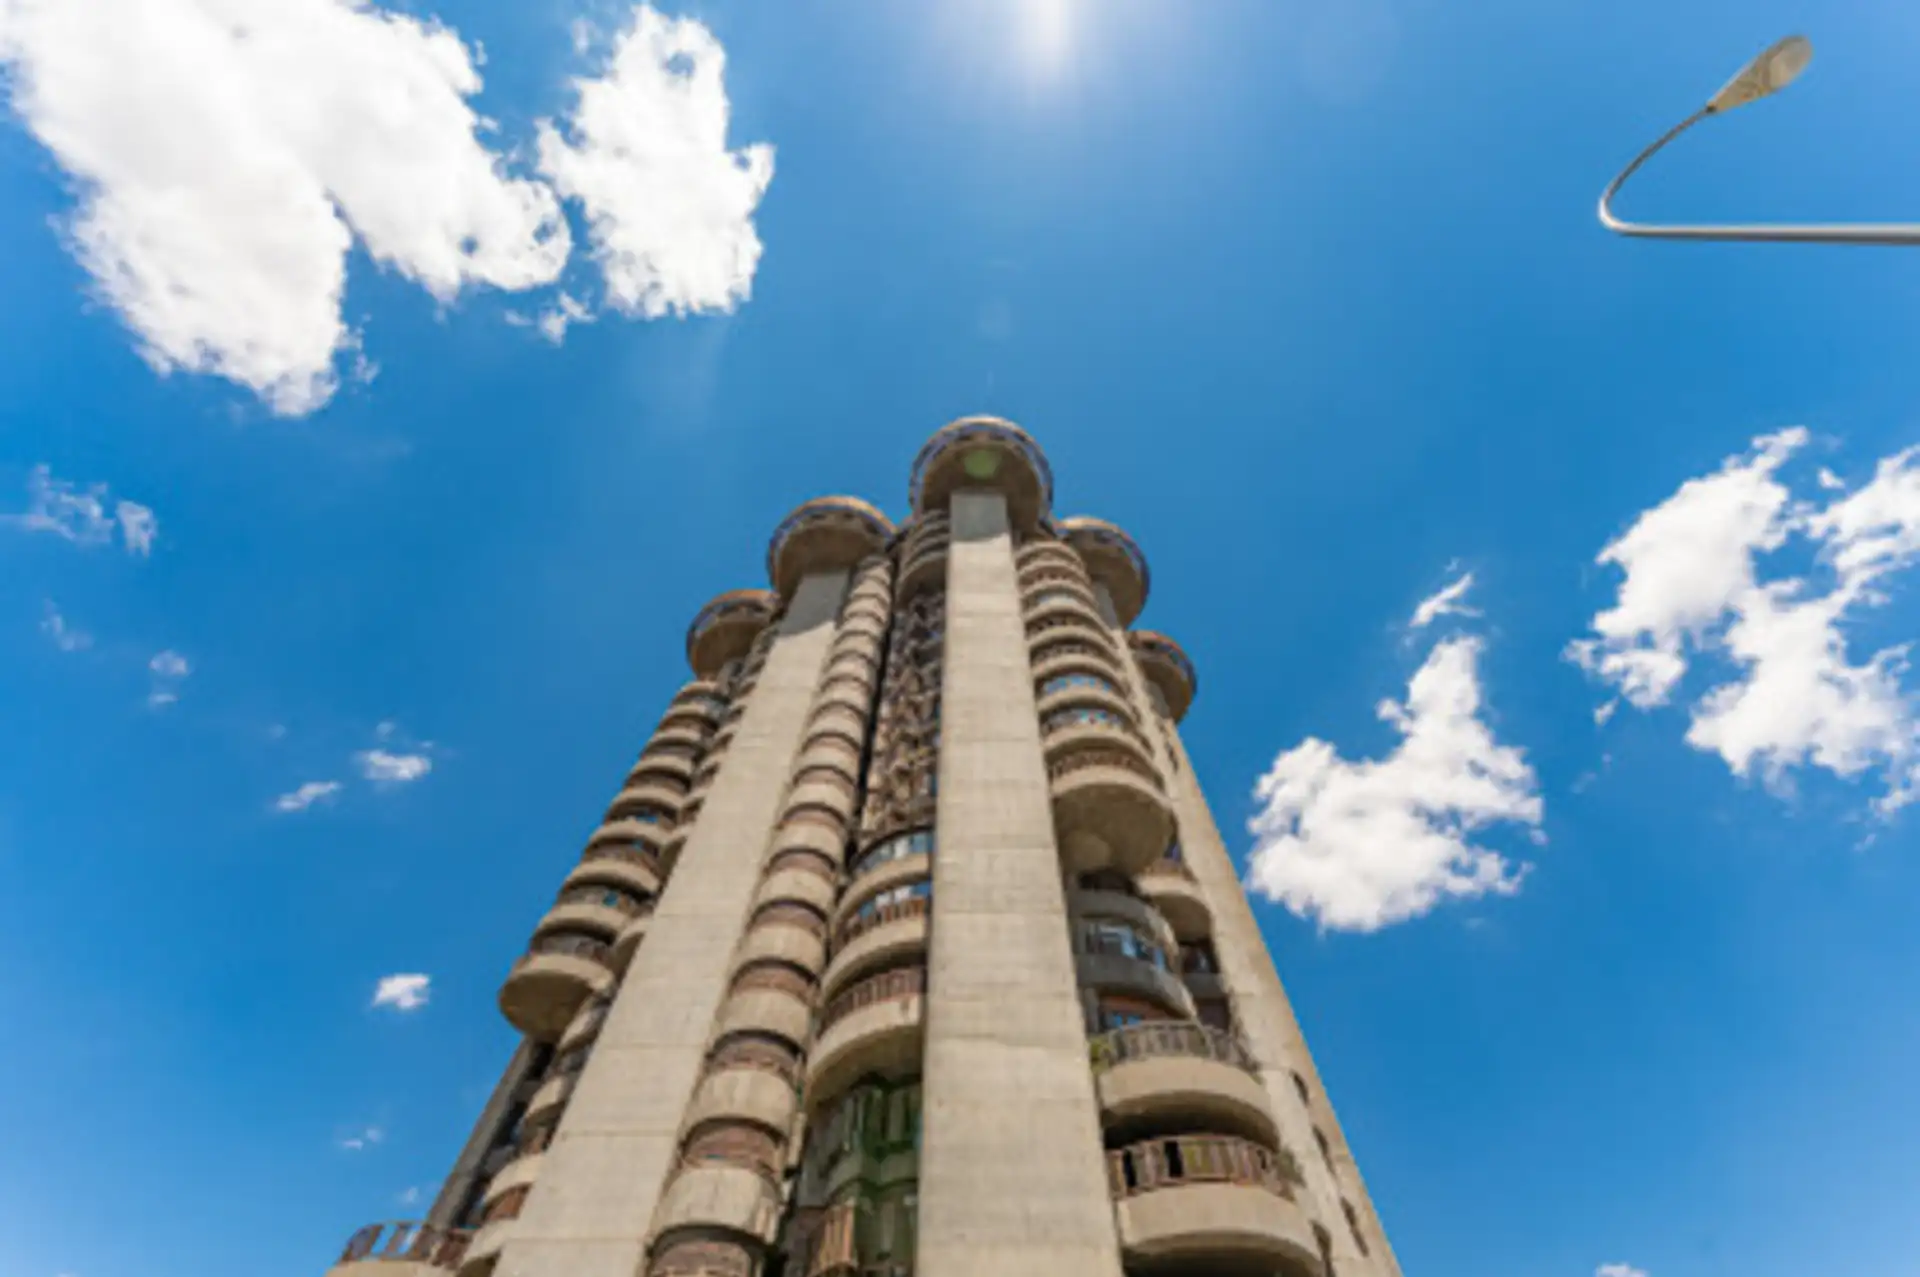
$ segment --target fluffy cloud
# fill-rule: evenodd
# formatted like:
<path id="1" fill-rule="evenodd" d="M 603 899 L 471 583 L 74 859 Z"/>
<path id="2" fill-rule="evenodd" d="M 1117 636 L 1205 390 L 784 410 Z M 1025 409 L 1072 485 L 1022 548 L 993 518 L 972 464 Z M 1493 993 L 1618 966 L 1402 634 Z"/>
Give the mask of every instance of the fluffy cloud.
<path id="1" fill-rule="evenodd" d="M 1920 447 L 1882 459 L 1871 481 L 1847 496 L 1839 479 L 1824 470 L 1814 482 L 1831 497 L 1825 506 L 1795 498 L 1778 474 L 1809 437 L 1798 428 L 1756 438 L 1748 452 L 1729 459 L 1712 475 L 1688 481 L 1662 503 L 1644 512 L 1597 560 L 1623 572 L 1614 606 L 1594 616 L 1591 635 L 1570 645 L 1568 655 L 1638 710 L 1670 703 L 1695 658 L 1710 654 L 1732 665 L 1735 677 L 1719 677 L 1691 707 L 1687 743 L 1720 756 L 1735 774 L 1784 787 L 1793 769 L 1812 766 L 1844 778 L 1877 771 L 1887 787 L 1874 805 L 1888 813 L 1913 799 L 1920 770 L 1915 751 L 1920 715 L 1902 684 L 1908 648 L 1886 647 L 1857 662 L 1849 653 L 1846 626 L 1887 599 L 1886 583 L 1920 557 Z M 1814 571 L 1761 578 L 1761 559 L 1793 542 L 1814 550 Z"/>
<path id="2" fill-rule="evenodd" d="M 44 602 L 40 631 L 49 638 L 60 651 L 70 653 L 80 651 L 91 647 L 93 640 L 90 634 L 71 626 L 59 609 L 50 599 Z"/>
<path id="3" fill-rule="evenodd" d="M 340 782 L 330 780 L 307 782 L 275 799 L 273 805 L 275 811 L 283 813 L 296 813 L 306 810 L 317 802 L 329 799 L 339 792 L 342 787 Z"/>
<path id="4" fill-rule="evenodd" d="M 1463 603 L 1464 596 L 1472 587 L 1474 579 L 1472 572 L 1468 572 L 1418 604 L 1410 622 L 1410 629 L 1418 630 L 1445 616 L 1477 617 L 1481 612 Z"/>
<path id="5" fill-rule="evenodd" d="M 1516 892 L 1527 868 L 1468 840 L 1481 829 L 1509 822 L 1537 830 L 1544 816 L 1535 776 L 1519 748 L 1500 743 L 1480 716 L 1479 640 L 1461 635 L 1436 644 L 1410 682 L 1405 704 L 1384 700 L 1376 712 L 1400 733 L 1401 741 L 1386 758 L 1354 762 L 1341 758 L 1332 744 L 1312 737 L 1280 755 L 1255 789 L 1261 808 L 1249 825 L 1256 839 L 1247 874 L 1248 887 L 1329 929 L 1369 931 L 1427 913 L 1444 901 Z"/>
<path id="6" fill-rule="evenodd" d="M 75 181 L 81 201 L 66 230 L 69 246 L 156 369 L 214 373 L 253 389 L 281 413 L 308 412 L 332 393 L 337 357 L 355 343 L 340 314 L 346 255 L 357 239 L 371 257 L 447 302 L 472 283 L 519 290 L 555 279 L 570 248 L 554 194 L 544 183 L 509 176 L 478 136 L 488 126 L 467 103 L 482 85 L 471 54 L 454 33 L 434 23 L 351 0 L 87 0 L 0 0 L 0 62 L 11 63 L 14 110 Z"/>
<path id="7" fill-rule="evenodd" d="M 109 490 L 104 482 L 79 487 L 71 481 L 54 478 L 48 465 L 38 465 L 28 475 L 28 509 L 16 514 L 0 515 L 0 525 L 14 526 L 28 532 L 53 534 L 82 547 L 110 543 L 117 529 L 128 552 L 147 558 L 158 529 L 158 518 L 148 506 L 122 499 L 109 508 Z"/>
<path id="8" fill-rule="evenodd" d="M 370 1126 L 360 1129 L 342 1138 L 337 1142 L 340 1148 L 347 1151 L 363 1151 L 381 1143 L 385 1137 L 385 1132 L 377 1126 Z"/>
<path id="9" fill-rule="evenodd" d="M 764 143 L 730 151 L 727 140 L 730 108 L 724 84 L 725 51 L 709 30 L 694 20 L 669 18 L 642 4 L 617 39 L 601 75 L 574 80 L 575 107 L 559 126 L 542 125 L 539 143 L 540 167 L 561 193 L 581 203 L 611 306 L 625 314 L 645 317 L 730 310 L 748 297 L 762 247 L 751 218 L 773 175 L 773 150 Z M 542 328 L 565 324 L 564 311 Z"/>
<path id="10" fill-rule="evenodd" d="M 476 285 L 517 292 L 555 283 L 573 249 L 560 198 L 576 199 L 586 215 L 609 306 L 635 317 L 731 310 L 747 297 L 762 248 L 751 218 L 773 174 L 770 146 L 728 149 L 723 49 L 706 27 L 637 5 L 599 74 L 573 80 L 574 109 L 537 130 L 538 175 L 513 172 L 483 140 L 495 127 L 470 106 L 481 87 L 477 54 L 441 23 L 356 0 L 0 0 L 0 70 L 9 71 L 12 109 L 73 180 L 79 203 L 64 229 L 66 243 L 156 370 L 214 374 L 254 391 L 279 414 L 305 414 L 328 400 L 350 355 L 357 375 L 371 375 L 341 311 L 347 258 L 355 247 L 446 304 Z M 565 293 L 530 324 L 554 341 L 592 313 L 586 304 Z"/>
<path id="11" fill-rule="evenodd" d="M 153 656 L 149 662 L 151 684 L 148 700 L 149 707 L 157 709 L 176 702 L 180 685 L 191 672 L 191 665 L 180 653 L 169 649 L 160 652 Z"/>
<path id="12" fill-rule="evenodd" d="M 1624 1263 L 1611 1263 L 1602 1265 L 1595 1271 L 1595 1277 L 1649 1277 L 1645 1271 Z"/>
<path id="13" fill-rule="evenodd" d="M 430 998 L 431 979 L 427 974 L 409 973 L 388 975 L 379 979 L 370 1005 L 375 1008 L 388 1007 L 403 1012 L 416 1010 L 426 1005 Z"/>
<path id="14" fill-rule="evenodd" d="M 412 782 L 426 775 L 432 768 L 431 759 L 423 754 L 397 754 L 381 749 L 371 749 L 354 754 L 354 758 L 363 778 L 373 782 L 395 784 Z"/>

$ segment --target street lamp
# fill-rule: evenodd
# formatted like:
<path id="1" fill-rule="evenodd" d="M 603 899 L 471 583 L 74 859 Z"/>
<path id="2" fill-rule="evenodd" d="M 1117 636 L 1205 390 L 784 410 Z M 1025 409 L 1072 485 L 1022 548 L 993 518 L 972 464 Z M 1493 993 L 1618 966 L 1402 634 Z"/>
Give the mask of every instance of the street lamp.
<path id="1" fill-rule="evenodd" d="M 1624 183 L 1657 152 L 1702 119 L 1754 102 L 1787 86 L 1804 71 L 1812 55 L 1812 46 L 1804 36 L 1792 36 L 1775 43 L 1746 66 L 1702 107 L 1642 151 L 1608 186 L 1600 198 L 1598 213 L 1602 225 L 1618 234 L 1635 237 L 1719 241 L 1772 241 L 1883 245 L 1920 244 L 1920 225 L 1647 225 L 1623 221 L 1612 214 L 1611 202 Z"/>

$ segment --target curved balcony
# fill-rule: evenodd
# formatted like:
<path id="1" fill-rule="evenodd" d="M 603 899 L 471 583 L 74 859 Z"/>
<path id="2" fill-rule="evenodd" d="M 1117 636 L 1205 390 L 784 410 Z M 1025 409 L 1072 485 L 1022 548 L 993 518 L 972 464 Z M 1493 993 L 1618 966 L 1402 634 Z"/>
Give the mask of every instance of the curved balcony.
<path id="1" fill-rule="evenodd" d="M 643 751 L 626 776 L 623 788 L 649 781 L 666 784 L 683 792 L 693 784 L 697 768 L 695 756 L 676 750 Z"/>
<path id="2" fill-rule="evenodd" d="M 565 889 L 557 896 L 555 904 L 535 927 L 535 938 L 558 932 L 589 935 L 611 943 L 634 915 L 648 911 L 648 903 L 617 889 L 595 885 L 583 885 Z"/>
<path id="3" fill-rule="evenodd" d="M 1152 1140 L 1117 1150 L 1108 1154 L 1109 1178 L 1123 1253 L 1129 1264 L 1217 1264 L 1227 1268 L 1241 1264 L 1286 1277 L 1318 1277 L 1323 1272 L 1311 1223 L 1292 1195 L 1300 1173 L 1290 1154 L 1277 1154 L 1243 1139 L 1215 1136 L 1184 1136 Z"/>
<path id="4" fill-rule="evenodd" d="M 776 869 L 765 877 L 754 899 L 755 909 L 784 900 L 806 905 L 824 918 L 829 917 L 837 889 L 832 880 L 805 869 Z"/>
<path id="5" fill-rule="evenodd" d="M 755 641 L 773 618 L 778 600 L 769 590 L 747 589 L 723 593 L 704 606 L 691 623 L 686 638 L 686 651 L 690 666 L 700 679 L 714 679 L 728 662 L 747 657 Z"/>
<path id="6" fill-rule="evenodd" d="M 576 1048 L 585 1046 L 596 1039 L 611 1009 L 612 997 L 610 993 L 607 997 L 588 999 L 569 1023 L 553 1050 L 556 1059 L 563 1058 Z"/>
<path id="7" fill-rule="evenodd" d="M 1101 686 L 1082 675 L 1069 675 L 1064 685 L 1054 679 L 1042 684 L 1037 681 L 1037 687 L 1051 687 L 1036 698 L 1036 710 L 1043 724 L 1043 734 L 1051 734 L 1061 728 L 1051 726 L 1058 720 L 1090 720 L 1104 726 L 1111 720 L 1112 729 L 1139 743 L 1139 731 L 1133 707 L 1118 685 Z M 1084 716 L 1074 711 L 1089 711 Z"/>
<path id="8" fill-rule="evenodd" d="M 991 488 L 1005 496 L 1011 525 L 1018 532 L 1032 532 L 1051 516 L 1053 477 L 1043 452 L 1028 434 L 1010 422 L 990 417 L 969 417 L 952 422 L 934 434 L 917 454 L 910 477 L 910 503 L 916 515 L 946 509 L 955 490 L 965 488 Z"/>
<path id="9" fill-rule="evenodd" d="M 1144 676 L 1160 690 L 1170 717 L 1177 722 L 1183 718 L 1197 692 L 1197 672 L 1182 648 L 1167 636 L 1151 630 L 1138 630 L 1128 633 L 1128 641 Z"/>
<path id="10" fill-rule="evenodd" d="M 840 928 L 833 959 L 822 978 L 822 995 L 830 1002 L 840 991 L 876 971 L 896 966 L 927 953 L 931 899 L 926 895 L 895 901 L 849 917 Z"/>
<path id="11" fill-rule="evenodd" d="M 1070 914 L 1076 923 L 1092 922 L 1104 919 L 1125 922 L 1149 936 L 1166 952 L 1172 954 L 1178 950 L 1177 937 L 1166 920 L 1148 899 L 1121 891 L 1084 887 L 1069 888 L 1067 899 Z"/>
<path id="12" fill-rule="evenodd" d="M 916 547 L 903 559 L 898 588 L 899 597 L 904 602 L 928 589 L 944 584 L 950 549 L 950 542 L 944 536 Z"/>
<path id="13" fill-rule="evenodd" d="M 815 767 L 831 768 L 850 779 L 860 775 L 861 751 L 858 744 L 836 733 L 814 733 L 804 741 L 796 766 L 802 770 Z"/>
<path id="14" fill-rule="evenodd" d="M 798 1048 L 806 1044 L 813 1015 L 811 999 L 797 993 L 775 988 L 751 987 L 733 991 L 722 1006 L 716 1021 L 716 1038 L 735 1034 L 769 1034 L 786 1040 Z"/>
<path id="15" fill-rule="evenodd" d="M 1032 651 L 1032 669 L 1036 698 L 1041 694 L 1039 690 L 1056 679 L 1077 676 L 1092 676 L 1106 681 L 1117 691 L 1123 684 L 1123 674 L 1117 655 L 1106 645 L 1073 637 L 1055 640 Z"/>
<path id="16" fill-rule="evenodd" d="M 623 818 L 604 822 L 596 828 L 589 837 L 582 859 L 586 859 L 597 848 L 611 846 L 642 846 L 657 851 L 672 834 L 673 827 L 655 820 L 645 820 L 633 818 Z"/>
<path id="17" fill-rule="evenodd" d="M 846 705 L 829 702 L 815 708 L 809 718 L 807 730 L 809 735 L 830 731 L 864 740 L 867 716 Z"/>
<path id="18" fill-rule="evenodd" d="M 544 1080 L 529 1099 L 522 1119 L 524 1123 L 540 1124 L 553 1120 L 571 1097 L 578 1084 L 580 1073 L 576 1071 L 555 1073 Z"/>
<path id="19" fill-rule="evenodd" d="M 1179 941 L 1189 942 L 1205 938 L 1212 932 L 1212 921 L 1209 906 L 1191 869 L 1180 861 L 1162 856 L 1144 868 L 1138 876 L 1138 886 L 1164 918 Z"/>
<path id="20" fill-rule="evenodd" d="M 470 1230 L 441 1228 L 419 1222 L 396 1222 L 370 1225 L 357 1231 L 348 1241 L 329 1277 L 343 1273 L 349 1266 L 374 1263 L 383 1264 L 379 1277 L 415 1277 L 436 1270 L 454 1270 L 458 1268 L 473 1238 Z"/>
<path id="21" fill-rule="evenodd" d="M 512 1195 L 525 1195 L 520 1191 L 530 1189 L 544 1167 L 545 1153 L 553 1138 L 553 1130 L 547 1129 L 525 1139 L 523 1143 L 509 1148 L 510 1158 L 487 1184 L 482 1196 L 483 1209 L 491 1207 Z"/>
<path id="22" fill-rule="evenodd" d="M 1036 601 L 1024 607 L 1025 620 L 1031 634 L 1032 627 L 1052 621 L 1064 622 L 1078 631 L 1097 634 L 1105 637 L 1109 632 L 1107 622 L 1092 603 L 1078 594 L 1070 591 L 1043 591 Z"/>
<path id="23" fill-rule="evenodd" d="M 457 1271 L 457 1277 L 487 1277 L 494 1269 L 501 1252 L 514 1232 L 521 1202 L 496 1204 L 497 1215 L 483 1220 L 476 1230 Z"/>
<path id="24" fill-rule="evenodd" d="M 1150 1003 L 1173 1015 L 1190 1018 L 1195 1012 L 1192 996 L 1179 978 L 1168 970 L 1145 958 L 1112 952 L 1082 951 L 1076 952 L 1076 973 L 1078 981 L 1083 987 Z"/>
<path id="25" fill-rule="evenodd" d="M 863 1075 L 901 1076 L 918 1068 L 922 1051 L 926 968 L 916 967 L 886 972 L 854 984 L 828 1002 L 820 1015 L 817 1035 L 809 1056 L 806 1094 L 809 1107 L 815 1107 L 839 1094 Z"/>
<path id="26" fill-rule="evenodd" d="M 617 888 L 643 900 L 652 900 L 658 897 L 663 881 L 662 869 L 658 855 L 649 845 L 590 843 L 581 860 L 563 882 L 563 892 L 581 887 L 600 886 Z"/>
<path id="27" fill-rule="evenodd" d="M 526 954 L 515 963 L 498 996 L 502 1013 L 516 1028 L 539 1041 L 554 1041 L 564 1030 L 587 998 L 610 989 L 613 979 L 609 966 L 612 946 L 592 937 L 560 934 L 535 938 Z"/>
<path id="28" fill-rule="evenodd" d="M 653 778 L 643 778 L 639 783 L 622 789 L 610 803 L 606 817 L 609 822 L 631 817 L 647 823 L 646 813 L 657 813 L 660 818 L 656 823 L 670 829 L 687 796 L 688 789 L 675 786 Z"/>
<path id="29" fill-rule="evenodd" d="M 817 979 L 826 963 L 826 947 L 823 935 L 824 927 L 815 928 L 793 925 L 774 919 L 760 919 L 751 924 L 736 950 L 734 961 L 735 970 L 766 962 L 779 962 L 800 970 Z"/>
<path id="30" fill-rule="evenodd" d="M 932 856 L 925 852 L 911 852 L 883 859 L 868 858 L 859 865 L 832 919 L 832 924 L 836 931 L 867 901 L 882 892 L 915 882 L 930 880 L 932 872 Z"/>
<path id="31" fill-rule="evenodd" d="M 1197 1129 L 1239 1135 L 1264 1145 L 1278 1146 L 1279 1134 L 1266 1093 L 1248 1051 L 1233 1035 L 1195 1022 L 1148 1021 L 1105 1033 L 1090 1040 L 1090 1054 L 1103 1121 L 1110 1134 L 1131 1140 L 1158 1133 Z"/>
<path id="32" fill-rule="evenodd" d="M 1060 525 L 1063 536 L 1087 564 L 1089 575 L 1107 589 L 1120 625 L 1130 625 L 1144 607 L 1150 589 L 1150 575 L 1147 563 L 1137 544 L 1122 529 L 1107 521 L 1084 516 L 1076 516 L 1062 520 Z"/>
<path id="33" fill-rule="evenodd" d="M 1036 539 L 1020 547 L 1016 555 L 1017 572 L 1023 573 L 1041 564 L 1056 563 L 1077 571 L 1085 572 L 1085 565 L 1079 554 L 1066 543 L 1057 539 Z"/>
<path id="34" fill-rule="evenodd" d="M 802 780 L 792 786 L 786 800 L 785 809 L 788 813 L 810 807 L 829 813 L 841 822 L 851 821 L 857 804 L 855 786 L 838 776 L 817 775 Z"/>
<path id="35" fill-rule="evenodd" d="M 788 515 L 776 529 L 770 541 L 767 558 L 768 578 L 781 598 L 791 599 L 805 575 L 821 572 L 848 571 L 885 546 L 894 533 L 892 522 L 869 502 L 849 496 L 827 496 L 805 502 Z"/>
<path id="36" fill-rule="evenodd" d="M 1133 875 L 1158 858 L 1173 836 L 1174 816 L 1156 781 L 1137 759 L 1124 750 L 1092 750 L 1075 753 L 1048 764 L 1053 815 L 1065 867 L 1074 874 L 1110 869 Z"/>
<path id="37" fill-rule="evenodd" d="M 781 1203 L 778 1187 L 755 1169 L 722 1162 L 703 1162 L 681 1166 L 667 1186 L 653 1220 L 664 1246 L 673 1230 L 696 1229 L 735 1233 L 750 1237 L 763 1245 L 772 1243 L 778 1228 Z"/>
<path id="38" fill-rule="evenodd" d="M 783 1136 L 791 1130 L 798 1106 L 798 1094 L 791 1079 L 779 1073 L 756 1067 L 733 1067 L 710 1070 L 699 1084 L 684 1120 L 685 1127 L 691 1130 L 711 1121 L 726 1119 L 750 1122 Z"/>

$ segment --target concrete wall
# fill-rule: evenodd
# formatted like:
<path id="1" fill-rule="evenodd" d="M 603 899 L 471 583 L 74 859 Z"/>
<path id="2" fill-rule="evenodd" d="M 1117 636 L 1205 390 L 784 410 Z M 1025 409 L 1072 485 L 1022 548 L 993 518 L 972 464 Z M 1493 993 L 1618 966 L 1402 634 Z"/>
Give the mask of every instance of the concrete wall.
<path id="1" fill-rule="evenodd" d="M 1083 1027 L 1005 503 L 999 495 L 963 491 L 952 498 L 937 827 L 925 1058 L 917 1277 L 1121 1277 L 1118 1241 L 1103 1159 L 1098 1113 Z"/>
<path id="2" fill-rule="evenodd" d="M 468 1140 L 427 1215 L 426 1222 L 437 1227 L 454 1227 L 466 1207 L 486 1156 L 502 1141 L 518 1090 L 528 1082 L 538 1047 L 532 1040 L 523 1038 L 476 1123 Z"/>
<path id="3" fill-rule="evenodd" d="M 750 698 L 735 738 L 615 1001 L 535 1186 L 498 1263 L 496 1277 L 635 1277 L 676 1150 L 682 1119 L 702 1070 L 715 1013 L 726 990 L 730 960 L 740 937 L 830 641 L 847 578 L 844 572 L 813 575 L 801 584 Z"/>

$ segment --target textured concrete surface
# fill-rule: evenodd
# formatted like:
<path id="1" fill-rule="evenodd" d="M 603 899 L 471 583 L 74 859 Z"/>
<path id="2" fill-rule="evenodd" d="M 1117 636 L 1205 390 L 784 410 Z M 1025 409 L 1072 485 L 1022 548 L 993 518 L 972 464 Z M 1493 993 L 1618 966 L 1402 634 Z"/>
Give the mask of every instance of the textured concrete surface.
<path id="1" fill-rule="evenodd" d="M 738 727 L 736 735 L 609 1015 L 532 1193 L 496 1267 L 496 1277 L 633 1277 L 639 1268 L 727 982 L 734 952 L 760 879 L 764 857 L 834 629 L 833 619 L 848 582 L 845 572 L 809 577 L 801 584 Z"/>
<path id="2" fill-rule="evenodd" d="M 917 1277 L 1120 1277 L 1119 1251 L 1073 964 L 1005 503 L 998 495 L 962 491 L 952 498 L 934 901 L 926 1030 Z"/>
<path id="3" fill-rule="evenodd" d="M 529 1081 L 537 1046 L 524 1038 L 509 1062 L 426 1218 L 426 1222 L 437 1227 L 450 1227 L 456 1224 L 476 1181 L 481 1164 L 491 1149 L 501 1140 L 516 1090 Z"/>

